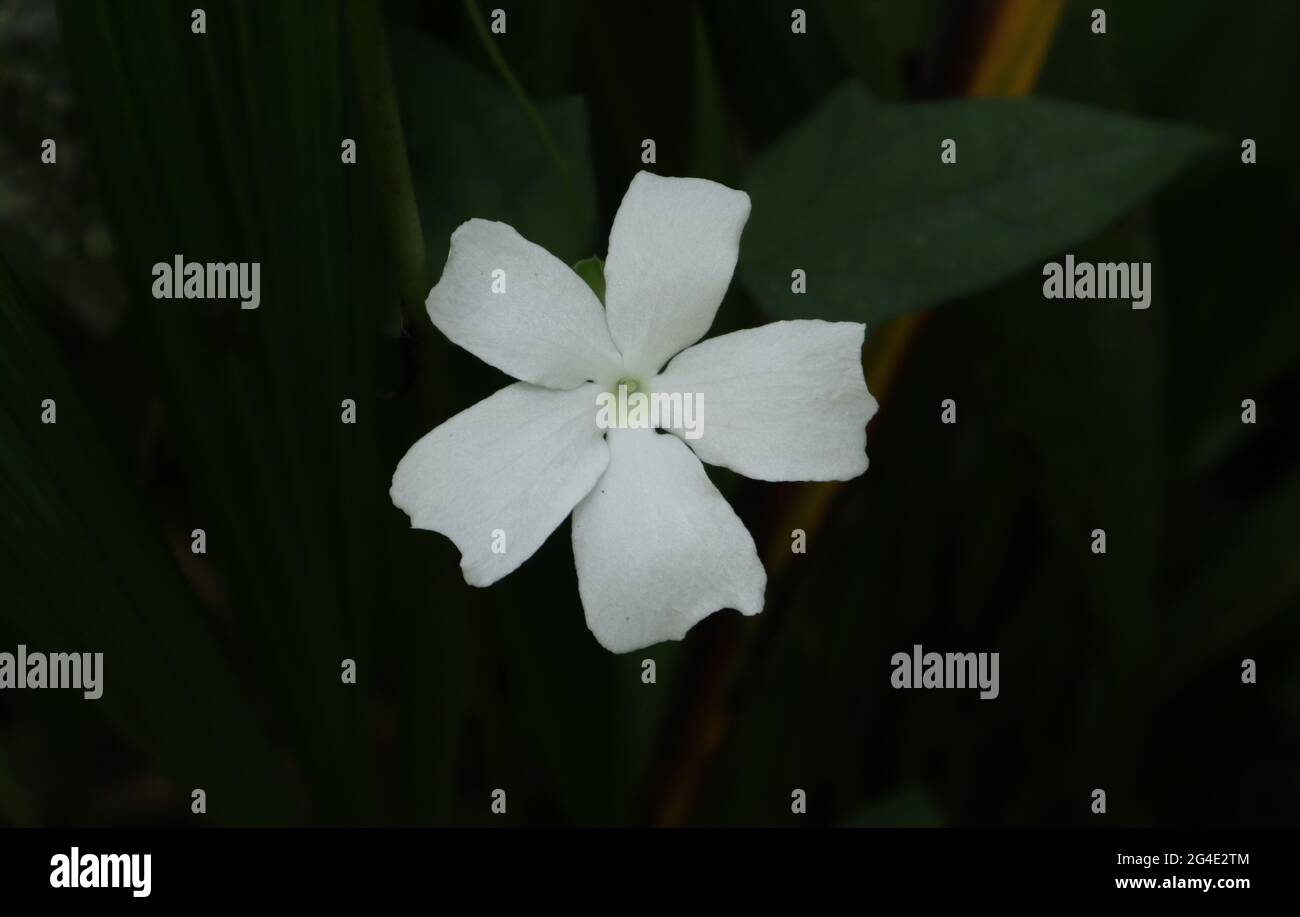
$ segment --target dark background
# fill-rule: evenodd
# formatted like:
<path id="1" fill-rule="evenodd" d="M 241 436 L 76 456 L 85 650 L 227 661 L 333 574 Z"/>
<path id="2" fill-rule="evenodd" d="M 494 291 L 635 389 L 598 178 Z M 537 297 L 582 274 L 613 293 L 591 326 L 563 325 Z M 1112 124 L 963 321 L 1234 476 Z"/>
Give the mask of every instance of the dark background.
<path id="1" fill-rule="evenodd" d="M 54 691 L 0 693 L 0 823 L 21 825 L 416 824 L 1295 825 L 1300 734 L 1300 480 L 1292 405 L 1300 389 L 1300 286 L 1296 283 L 1300 6 L 1286 1 L 1109 3 L 1107 35 L 1090 32 L 1090 3 L 806 2 L 808 34 L 792 36 L 788 2 L 506 2 L 507 34 L 485 37 L 462 2 L 385 3 L 387 57 L 375 51 L 375 6 L 326 2 L 206 2 L 207 35 L 192 35 L 188 2 L 0 1 L 0 650 L 105 652 L 104 698 Z M 848 81 L 882 102 L 1033 94 L 1202 129 L 1205 142 L 1088 224 L 1054 234 L 1027 217 L 1023 255 L 943 295 L 892 303 L 871 265 L 810 275 L 809 296 L 774 305 L 762 282 L 767 263 L 743 264 L 711 334 L 782 317 L 855 317 L 869 323 L 864 368 L 883 409 L 869 426 L 870 471 L 846 485 L 764 484 L 709 470 L 751 530 L 770 573 L 766 611 L 753 619 L 722 611 L 678 643 L 618 657 L 601 650 L 584 626 L 566 523 L 524 567 L 486 591 L 464 585 L 449 541 L 411 529 L 386 496 L 394 465 L 420 434 L 506 383 L 503 376 L 445 342 L 418 304 L 441 270 L 451 229 L 472 215 L 504 220 L 569 262 L 604 251 L 609 224 L 647 138 L 656 139 L 659 174 L 698 175 L 750 190 L 756 208 L 741 251 L 782 251 L 763 227 L 811 224 L 821 234 L 789 263 L 838 258 L 842 240 L 891 236 L 779 198 L 757 178 L 774 144 L 844 127 L 806 126 L 821 102 Z M 1043 300 L 1039 268 L 1067 251 L 1092 261 L 1152 260 L 1153 306 Z M 152 300 L 150 266 L 178 252 L 191 261 L 261 261 L 262 307 Z M 1000 651 L 1002 695 L 891 690 L 889 657 L 917 643 L 936 651 Z M 935 186 L 933 163 L 884 171 L 844 128 L 851 167 L 819 177 L 845 195 L 924 195 Z M 1085 199 L 1110 202 L 1113 186 L 1064 172 L 1046 188 L 1048 222 Z M 992 263 L 975 232 L 921 264 L 946 279 L 950 260 Z M 790 528 L 809 532 L 807 555 L 788 553 Z M 1240 164 L 1240 138 L 1258 141 L 1259 164 Z M 339 163 L 341 138 L 358 139 L 357 165 Z M 957 399 L 958 424 L 939 424 L 941 399 Z M 341 659 L 358 661 L 359 684 L 340 684 Z M 488 813 L 495 787 L 508 790 L 508 815 Z M 58 164 L 39 163 L 43 138 L 58 139 Z M 790 814 L 792 789 L 808 791 L 808 815 Z M 358 424 L 339 423 L 341 399 L 356 399 Z M 58 424 L 39 423 L 45 397 L 58 400 Z M 394 90 L 402 133 L 383 132 Z M 657 660 L 658 684 L 641 684 L 641 659 Z M 1089 813 L 1096 787 L 1108 790 L 1108 815 Z M 1258 424 L 1240 423 L 1242 398 L 1258 402 Z M 194 787 L 207 790 L 208 814 L 190 814 Z M 195 527 L 207 530 L 208 554 L 189 553 Z M 1240 683 L 1245 657 L 1258 662 L 1258 684 Z M 1089 551 L 1096 527 L 1107 529 L 1108 554 Z"/>

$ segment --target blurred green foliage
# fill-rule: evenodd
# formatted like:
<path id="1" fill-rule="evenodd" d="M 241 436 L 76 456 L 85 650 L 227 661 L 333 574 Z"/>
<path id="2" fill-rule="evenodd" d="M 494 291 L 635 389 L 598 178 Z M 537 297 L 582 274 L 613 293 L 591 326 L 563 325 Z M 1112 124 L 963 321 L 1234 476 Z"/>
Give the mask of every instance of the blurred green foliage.
<path id="1" fill-rule="evenodd" d="M 808 273 L 819 317 L 869 322 L 933 305 L 987 286 L 1036 264 L 1114 221 L 1206 147 L 1205 137 L 1195 131 L 1048 101 L 984 99 L 942 103 L 881 105 L 872 103 L 858 84 L 852 84 L 832 94 L 809 119 L 759 155 L 746 183 L 754 208 L 741 257 L 740 275 L 761 305 L 774 315 L 795 319 L 805 307 L 799 294 L 792 294 L 788 265 L 799 265 Z M 940 161 L 941 143 L 953 139 L 953 163 Z"/>
<path id="2" fill-rule="evenodd" d="M 809 34 L 791 36 L 788 5 L 737 1 L 610 4 L 580 0 L 508 5 L 508 32 L 491 40 L 523 92 L 512 92 L 461 2 L 386 4 L 389 54 L 429 277 L 439 275 L 451 229 L 470 216 L 504 220 L 570 263 L 598 255 L 645 138 L 656 139 L 659 173 L 707 176 L 751 191 L 755 210 L 715 333 L 779 317 L 878 318 L 939 304 L 870 433 L 871 470 L 844 490 L 828 522 L 770 586 L 765 614 L 744 622 L 731 721 L 690 818 L 699 824 L 1088 824 L 1087 793 L 1105 785 L 1118 824 L 1295 823 L 1300 484 L 1290 407 L 1300 390 L 1300 315 L 1295 284 L 1297 7 L 1287 2 L 1157 3 L 1113 12 L 1107 37 L 1090 34 L 1087 4 L 1069 4 L 1035 100 L 914 104 L 948 93 L 980 4 L 808 2 Z M 416 437 L 506 381 L 426 328 L 403 327 L 383 168 L 371 153 L 343 4 L 302 0 L 207 2 L 207 34 L 191 34 L 190 2 L 62 0 L 57 31 L 74 100 L 65 139 L 84 202 L 53 222 L 70 239 L 107 213 L 117 276 L 90 289 L 66 284 L 66 260 L 40 258 L 21 215 L 0 218 L 0 567 L 0 651 L 19 644 L 106 652 L 105 698 L 93 703 L 45 692 L 0 695 L 0 820 L 16 824 L 487 824 L 490 789 L 509 789 L 509 823 L 642 824 L 654 808 L 721 625 L 714 617 L 682 643 L 620 658 L 598 648 L 583 623 L 565 525 L 522 569 L 487 591 L 465 586 L 447 540 L 411 529 L 386 498 L 391 469 Z M 890 690 L 888 658 L 909 646 L 1002 653 L 1002 697 Z M 262 262 L 261 309 L 152 300 L 150 266 L 182 252 L 188 260 Z M 1154 303 L 1044 301 L 1037 266 L 1069 249 L 1086 261 L 1152 260 Z M 775 490 L 710 470 L 760 538 Z M 16 95 L 5 97 L 4 165 L 38 157 Z M 41 0 L 0 0 L 0 40 L 11 17 Z M 960 166 L 939 165 L 939 139 L 957 135 Z M 87 323 L 100 295 L 108 317 L 124 290 L 123 320 Z M 1259 140 L 1259 165 L 1238 163 L 1240 137 Z M 208 789 L 209 816 L 189 815 L 191 788 Z M 1261 684 L 1239 684 L 1243 656 L 1259 660 Z M 789 294 L 792 267 L 809 270 L 809 295 Z M 791 787 L 809 791 L 809 815 L 790 815 Z M 1107 528 L 1109 555 L 1088 552 L 1092 528 Z M 658 660 L 658 684 L 640 683 L 642 654 Z M 208 531 L 208 555 L 189 555 L 191 529 Z M 1259 402 L 1259 424 L 1239 423 L 1243 397 Z M 358 661 L 358 685 L 340 684 L 341 659 Z M 357 165 L 340 164 L 342 139 L 358 138 Z M 946 397 L 958 400 L 958 425 L 937 422 Z M 57 399 L 58 424 L 40 424 L 41 399 Z M 356 400 L 358 424 L 339 424 L 342 399 Z"/>

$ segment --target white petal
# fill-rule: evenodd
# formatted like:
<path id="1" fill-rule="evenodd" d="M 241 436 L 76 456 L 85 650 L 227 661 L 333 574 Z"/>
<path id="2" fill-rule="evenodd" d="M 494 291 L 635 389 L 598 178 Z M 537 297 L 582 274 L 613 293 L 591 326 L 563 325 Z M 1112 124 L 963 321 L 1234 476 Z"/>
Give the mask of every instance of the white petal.
<path id="1" fill-rule="evenodd" d="M 441 278 L 428 295 L 425 305 L 434 324 L 453 342 L 490 364 L 521 380 L 553 388 L 572 388 L 590 380 L 607 384 L 618 377 L 622 359 L 610 338 L 601 304 L 589 286 L 568 266 L 503 223 L 472 218 L 452 234 L 448 259 Z"/>
<path id="2" fill-rule="evenodd" d="M 564 392 L 516 382 L 444 422 L 413 445 L 394 472 L 390 495 L 395 505 L 409 514 L 413 527 L 445 533 L 462 553 L 461 566 L 467 583 L 486 587 L 511 572 L 529 558 L 593 486 L 608 465 L 609 449 L 595 423 L 597 385 L 590 385 Z"/>
<path id="3" fill-rule="evenodd" d="M 628 652 L 666 640 L 680 640 L 695 623 L 717 610 L 730 607 L 750 616 L 762 611 L 766 575 L 749 532 L 711 482 L 699 460 L 677 438 L 648 429 L 614 429 L 609 431 L 610 466 L 592 491 L 574 510 L 572 537 L 580 591 L 588 625 L 600 644 L 613 652 Z"/>
<path id="4" fill-rule="evenodd" d="M 867 389 L 860 360 L 865 327 L 857 323 L 801 320 L 778 322 L 713 338 L 680 353 L 659 376 L 647 383 L 651 391 L 682 392 L 685 398 L 700 393 L 703 411 L 699 437 L 686 441 L 704 461 L 731 469 L 750 478 L 773 481 L 802 480 L 847 480 L 867 470 L 866 425 L 878 407 Z M 674 433 L 684 434 L 679 423 Z"/>
<path id="5" fill-rule="evenodd" d="M 740 237 L 751 210 L 748 194 L 698 178 L 667 178 L 640 171 L 633 179 L 614 218 L 605 268 L 607 313 L 612 338 L 622 353 L 625 371 L 643 378 L 658 371 L 670 357 L 701 338 L 707 332 L 731 280 L 736 263 Z"/>

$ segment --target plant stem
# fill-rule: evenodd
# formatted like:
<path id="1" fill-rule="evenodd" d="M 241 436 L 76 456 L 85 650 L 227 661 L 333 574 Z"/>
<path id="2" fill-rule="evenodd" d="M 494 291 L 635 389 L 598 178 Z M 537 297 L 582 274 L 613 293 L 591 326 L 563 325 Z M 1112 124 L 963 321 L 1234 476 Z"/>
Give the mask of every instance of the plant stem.
<path id="1" fill-rule="evenodd" d="M 426 269 L 426 250 L 414 192 L 392 72 L 381 5 L 371 0 L 347 0 L 346 18 L 354 72 L 368 144 L 389 241 L 393 249 L 403 313 L 413 328 L 421 328 L 426 319 L 421 305 L 430 285 Z"/>

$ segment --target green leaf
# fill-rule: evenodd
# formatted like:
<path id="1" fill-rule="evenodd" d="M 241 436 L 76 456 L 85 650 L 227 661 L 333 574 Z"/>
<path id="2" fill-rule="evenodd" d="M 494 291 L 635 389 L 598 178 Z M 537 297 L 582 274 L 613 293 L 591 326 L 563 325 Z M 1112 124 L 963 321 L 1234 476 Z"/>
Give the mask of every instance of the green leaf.
<path id="1" fill-rule="evenodd" d="M 574 271 L 590 286 L 602 303 L 604 302 L 606 286 L 603 270 L 603 262 L 597 255 L 577 262 L 573 265 Z"/>
<path id="2" fill-rule="evenodd" d="M 1157 188 L 1207 145 L 1207 137 L 1194 129 L 1151 122 L 1054 101 L 986 99 L 907 105 L 873 103 L 858 86 L 849 85 L 837 91 L 805 122 L 760 155 L 747 184 L 754 208 L 740 252 L 740 275 L 763 307 L 780 316 L 874 321 L 985 288 L 1101 230 Z M 795 267 L 807 271 L 808 296 L 792 294 L 789 275 Z M 940 142 L 947 137 L 957 140 L 957 164 L 940 163 Z"/>
<path id="3" fill-rule="evenodd" d="M 595 217 L 595 200 L 584 102 L 571 97 L 537 105 L 538 114 L 574 180 L 572 191 L 529 117 L 500 82 L 484 74 L 435 41 L 409 31 L 391 34 L 391 51 L 408 150 L 432 276 L 438 276 L 445 261 L 451 231 L 472 217 L 508 222 L 526 238 L 570 261 L 590 251 Z M 571 217 L 576 193 L 577 222 Z"/>

